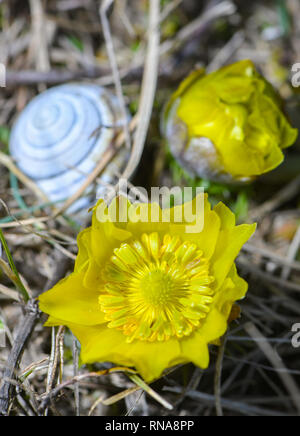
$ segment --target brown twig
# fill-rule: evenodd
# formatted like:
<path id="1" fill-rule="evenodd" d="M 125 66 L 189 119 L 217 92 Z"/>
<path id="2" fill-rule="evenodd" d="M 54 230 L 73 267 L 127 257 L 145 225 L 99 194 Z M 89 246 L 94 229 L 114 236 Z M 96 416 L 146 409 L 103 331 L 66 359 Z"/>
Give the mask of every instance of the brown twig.
<path id="1" fill-rule="evenodd" d="M 131 139 L 130 132 L 127 119 L 128 119 L 127 109 L 126 108 L 125 99 L 123 94 L 121 80 L 114 48 L 110 27 L 109 21 L 107 17 L 108 10 L 114 1 L 115 0 L 103 0 L 99 11 L 102 25 L 103 33 L 105 39 L 108 56 L 112 71 L 116 92 L 122 116 L 122 120 L 124 124 L 124 133 L 126 146 L 129 151 L 131 148 Z"/>
<path id="2" fill-rule="evenodd" d="M 136 372 L 128 368 L 117 367 L 110 369 L 91 373 L 83 374 L 76 376 L 60 384 L 53 389 L 50 393 L 46 395 L 41 404 L 39 409 L 42 414 L 46 408 L 47 408 L 51 400 L 55 398 L 61 391 L 75 384 L 79 383 L 87 378 L 91 378 L 95 377 L 98 378 L 104 375 L 108 375 L 114 372 L 123 372 L 134 373 Z"/>
<path id="3" fill-rule="evenodd" d="M 275 210 L 282 205 L 286 203 L 293 198 L 299 193 L 300 183 L 300 176 L 297 176 L 291 183 L 286 186 L 280 191 L 270 200 L 253 210 L 251 212 L 250 216 L 251 220 L 255 220 L 260 219 L 260 220 L 267 214 Z"/>
<path id="4" fill-rule="evenodd" d="M 287 260 L 287 259 L 281 256 L 266 248 L 261 247 L 257 245 L 254 245 L 250 243 L 248 243 L 243 246 L 243 251 L 254 255 L 260 255 L 265 258 L 268 259 L 278 265 L 288 267 L 293 270 L 298 271 L 300 271 L 300 262 L 296 261 Z"/>
<path id="5" fill-rule="evenodd" d="M 52 85 L 82 79 L 96 79 L 101 77 L 101 81 L 107 85 L 113 83 L 110 69 L 106 68 L 97 67 L 93 65 L 80 70 L 70 71 L 63 69 L 43 72 L 32 70 L 15 71 L 8 68 L 6 78 L 7 86 L 28 85 L 35 85 L 39 83 L 45 83 Z M 211 22 L 221 17 L 231 16 L 235 10 L 233 3 L 228 1 L 223 1 L 202 14 L 177 33 L 176 38 L 167 40 L 161 45 L 160 50 L 159 57 L 166 55 L 170 53 L 181 46 L 189 40 L 196 34 L 202 33 Z M 121 70 L 121 76 L 125 78 L 131 76 L 140 76 L 142 72 L 143 63 L 139 62 L 132 67 Z M 158 74 L 164 74 L 163 70 Z"/>
<path id="6" fill-rule="evenodd" d="M 134 139 L 133 147 L 130 159 L 126 168 L 122 175 L 122 179 L 129 179 L 135 171 L 141 159 L 146 139 L 151 118 L 157 83 L 159 60 L 160 30 L 159 24 L 160 14 L 160 0 L 150 0 L 150 13 L 148 35 L 148 49 L 145 64 L 138 115 L 138 124 Z"/>
<path id="7" fill-rule="evenodd" d="M 167 4 L 164 9 L 160 15 L 160 21 L 161 23 L 168 18 L 171 13 L 180 6 L 180 4 L 184 1 L 182 0 L 173 0 L 172 2 Z"/>
<path id="8" fill-rule="evenodd" d="M 79 360 L 79 353 L 77 345 L 77 340 L 73 334 L 72 337 L 72 347 L 73 365 L 73 369 L 74 377 L 76 377 L 80 374 L 78 374 Z M 75 414 L 76 416 L 80 416 L 80 393 L 79 384 L 75 382 L 74 388 L 75 408 Z"/>
<path id="9" fill-rule="evenodd" d="M 7 416 L 7 414 L 14 386 L 13 382 L 16 376 L 16 372 L 25 346 L 33 331 L 35 325 L 40 315 L 40 312 L 36 300 L 30 300 L 27 304 L 25 310 L 25 315 L 21 322 L 11 351 L 8 358 L 7 363 L 2 375 L 2 384 L 0 388 L 0 416 Z"/>
<path id="10" fill-rule="evenodd" d="M 230 16 L 235 12 L 236 8 L 234 4 L 230 1 L 225 0 L 218 4 L 208 9 L 202 14 L 190 23 L 177 33 L 175 39 L 168 40 L 163 43 L 160 48 L 160 54 L 161 56 L 169 53 L 176 49 L 192 38 L 196 35 L 202 32 L 206 27 L 209 24 L 216 19 L 225 16 Z"/>
<path id="11" fill-rule="evenodd" d="M 226 64 L 231 58 L 237 50 L 241 47 L 245 40 L 245 33 L 242 31 L 238 31 L 240 32 L 235 33 L 233 37 L 230 40 L 218 53 L 210 63 L 206 69 L 208 73 L 216 70 Z"/>
<path id="12" fill-rule="evenodd" d="M 300 291 L 300 285 L 277 277 L 260 269 L 259 267 L 254 264 L 249 262 L 246 256 L 241 255 L 238 259 L 237 263 L 247 270 L 252 273 L 254 273 L 255 277 L 261 279 L 265 282 L 273 284 L 281 288 L 299 293 Z"/>
<path id="13" fill-rule="evenodd" d="M 41 83 L 46 83 L 49 85 L 54 85 L 77 80 L 82 79 L 96 79 L 102 76 L 106 76 L 110 74 L 110 71 L 108 69 L 92 66 L 82 69 L 73 71 L 69 71 L 65 69 L 53 69 L 49 71 L 44 72 L 33 70 L 23 70 L 21 71 L 7 70 L 6 81 L 7 88 L 8 87 L 20 85 L 35 85 Z"/>
<path id="14" fill-rule="evenodd" d="M 29 0 L 30 7 L 32 20 L 32 32 L 31 42 L 29 50 L 31 58 L 35 57 L 35 64 L 38 71 L 49 71 L 50 67 L 49 55 L 48 54 L 47 33 L 45 29 L 46 22 L 45 21 L 44 8 L 41 0 Z"/>
<path id="15" fill-rule="evenodd" d="M 216 408 L 216 412 L 218 417 L 223 417 L 223 413 L 221 395 L 221 385 L 222 371 L 224 355 L 225 351 L 226 341 L 226 336 L 224 336 L 221 340 L 221 345 L 219 349 L 216 365 L 215 374 L 214 386 L 215 390 Z"/>
<path id="16" fill-rule="evenodd" d="M 11 157 L 8 156 L 0 151 L 0 163 L 3 165 L 10 171 L 26 186 L 39 198 L 45 202 L 49 202 L 49 200 L 45 194 L 40 189 L 33 180 L 26 176 L 14 163 Z"/>
<path id="17" fill-rule="evenodd" d="M 297 231 L 289 248 L 287 255 L 287 261 L 289 264 L 284 268 L 282 272 L 281 277 L 284 281 L 288 279 L 292 269 L 293 269 L 293 263 L 299 251 L 300 243 L 300 226 Z"/>
<path id="18" fill-rule="evenodd" d="M 251 405 L 238 400 L 234 401 L 225 399 L 222 399 L 222 408 L 245 415 L 264 416 L 289 416 L 289 415 L 276 411 Z M 190 391 L 186 393 L 186 397 L 193 399 L 197 401 L 197 403 L 201 402 L 214 407 L 215 401 L 215 397 L 212 395 L 197 391 Z M 164 390 L 172 393 L 181 394 L 183 390 L 179 387 L 165 387 Z"/>

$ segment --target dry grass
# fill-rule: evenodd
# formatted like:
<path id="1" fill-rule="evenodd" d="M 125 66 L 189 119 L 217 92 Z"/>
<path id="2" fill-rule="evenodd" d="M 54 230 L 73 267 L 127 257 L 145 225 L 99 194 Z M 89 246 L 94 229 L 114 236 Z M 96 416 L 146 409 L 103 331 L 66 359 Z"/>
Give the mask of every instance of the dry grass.
<path id="1" fill-rule="evenodd" d="M 76 253 L 76 238 L 79 228 L 63 214 L 70 202 L 60 209 L 54 208 L 36 186 L 21 173 L 7 154 L 7 134 L 18 114 L 33 97 L 51 85 L 74 80 L 85 81 L 110 86 L 132 111 L 135 120 L 118 137 L 115 148 L 111 149 L 71 202 L 83 194 L 86 187 L 99 182 L 99 176 L 116 151 L 126 143 L 131 149 L 130 166 L 119 170 L 129 178 L 135 172 L 132 184 L 145 187 L 188 183 L 170 161 L 159 132 L 159 118 L 165 101 L 183 77 L 197 64 L 214 69 L 239 59 L 251 58 L 265 75 L 277 88 L 286 102 L 286 109 L 295 126 L 299 127 L 300 106 L 297 92 L 290 84 L 291 65 L 300 61 L 300 6 L 297 0 L 275 1 L 224 1 L 174 0 L 159 2 L 153 0 L 149 18 L 148 0 L 114 0 L 108 10 L 103 9 L 100 17 L 100 2 L 92 0 L 1 0 L 0 5 L 0 22 L 2 29 L 0 40 L 0 61 L 8 65 L 7 88 L 0 91 L 0 224 L 24 285 L 36 297 L 71 271 Z M 189 365 L 175 368 L 149 388 L 127 370 L 111 371 L 109 365 L 77 366 L 78 346 L 70 332 L 63 329 L 45 329 L 34 305 L 25 310 L 12 281 L 2 273 L 0 280 L 0 319 L 6 331 L 8 347 L 0 349 L 0 395 L 11 394 L 9 403 L 0 398 L 0 411 L 14 415 L 178 415 L 182 416 L 235 415 L 300 415 L 300 374 L 299 365 L 300 351 L 291 346 L 292 326 L 300 322 L 299 201 L 300 142 L 288 151 L 286 163 L 269 175 L 262 178 L 242 195 L 227 188 L 208 187 L 213 200 L 223 199 L 239 212 L 241 220 L 257 220 L 260 226 L 253 240 L 245 247 L 238 261 L 240 273 L 250 282 L 248 298 L 242 304 L 242 318 L 232 324 L 222 349 L 212 348 L 211 368 L 204 372 Z M 25 332 L 29 339 L 24 346 Z"/>

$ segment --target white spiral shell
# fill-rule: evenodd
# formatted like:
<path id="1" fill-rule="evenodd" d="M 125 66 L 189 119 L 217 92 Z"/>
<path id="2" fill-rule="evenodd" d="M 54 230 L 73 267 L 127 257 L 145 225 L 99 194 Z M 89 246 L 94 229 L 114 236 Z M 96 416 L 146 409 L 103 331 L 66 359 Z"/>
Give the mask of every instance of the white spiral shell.
<path id="1" fill-rule="evenodd" d="M 105 89 L 96 85 L 75 83 L 55 87 L 44 92 L 32 100 L 20 115 L 12 130 L 10 142 L 10 152 L 19 168 L 29 177 L 34 180 L 52 202 L 64 201 L 75 193 L 84 182 L 86 178 L 93 170 L 112 141 L 115 134 L 115 126 L 119 126 L 126 121 L 122 120 L 117 98 Z M 127 159 L 127 152 L 123 150 L 105 170 L 100 179 L 105 183 L 113 183 L 116 165 L 119 172 Z M 73 212 L 90 205 L 92 200 L 86 196 L 76 203 L 69 212 Z M 96 130 L 98 134 L 93 134 Z"/>

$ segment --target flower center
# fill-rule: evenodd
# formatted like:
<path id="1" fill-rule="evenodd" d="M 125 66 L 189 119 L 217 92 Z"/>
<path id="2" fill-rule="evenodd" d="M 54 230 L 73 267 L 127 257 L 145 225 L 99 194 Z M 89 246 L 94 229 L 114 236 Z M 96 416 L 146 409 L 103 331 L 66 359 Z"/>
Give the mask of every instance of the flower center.
<path id="1" fill-rule="evenodd" d="M 205 319 L 210 310 L 213 300 L 214 292 L 210 286 L 215 279 L 209 275 L 209 261 L 203 257 L 203 252 L 198 249 L 197 245 L 189 242 L 182 242 L 180 238 L 176 236 L 165 235 L 162 242 L 157 233 L 142 235 L 141 239 L 122 244 L 119 248 L 114 250 L 114 254 L 106 265 L 103 276 L 105 283 L 105 292 L 99 298 L 100 307 L 109 323 L 107 327 L 121 329 L 127 337 L 127 341 L 131 342 L 135 339 L 153 341 L 164 341 L 173 336 L 180 338 L 191 334 Z"/>
<path id="2" fill-rule="evenodd" d="M 171 278 L 166 274 L 162 271 L 158 270 L 153 271 L 148 273 L 141 281 L 140 285 L 141 293 L 146 303 L 154 305 L 162 305 L 167 304 L 172 297 L 173 285 Z"/>

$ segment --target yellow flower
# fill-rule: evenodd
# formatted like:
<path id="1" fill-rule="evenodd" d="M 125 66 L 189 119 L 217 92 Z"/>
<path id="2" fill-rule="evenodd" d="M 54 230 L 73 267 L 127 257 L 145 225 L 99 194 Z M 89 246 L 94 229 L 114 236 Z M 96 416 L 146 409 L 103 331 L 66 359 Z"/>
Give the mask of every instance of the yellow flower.
<path id="1" fill-rule="evenodd" d="M 223 203 L 212 209 L 205 195 L 204 200 L 204 226 L 201 233 L 186 233 L 186 223 L 192 223 L 191 216 L 185 217 L 185 221 L 178 223 L 175 217 L 177 212 L 188 204 L 162 211 L 157 204 L 126 205 L 128 222 L 111 222 L 112 212 L 120 205 L 115 199 L 108 209 L 103 207 L 104 203 L 100 201 L 94 210 L 92 226 L 78 235 L 79 252 L 73 273 L 39 298 L 41 310 L 50 315 L 46 326 L 67 325 L 80 342 L 82 347 L 81 356 L 83 363 L 111 361 L 115 364 L 136 368 L 146 381 L 151 381 L 160 376 L 164 370 L 180 363 L 192 362 L 202 368 L 207 368 L 209 361 L 208 345 L 217 341 L 225 333 L 229 316 L 234 302 L 244 297 L 247 291 L 247 283 L 238 276 L 234 262 L 242 246 L 255 231 L 255 225 L 235 225 L 235 217 Z M 153 209 L 159 210 L 159 222 L 138 222 L 131 217 L 141 211 L 150 217 Z M 98 221 L 100 208 L 107 220 Z M 164 218 L 168 211 L 171 219 L 168 223 Z M 190 205 L 192 211 L 195 204 L 196 198 Z"/>
<path id="2" fill-rule="evenodd" d="M 280 98 L 270 84 L 257 72 L 253 63 L 248 59 L 223 68 L 213 73 L 206 75 L 203 69 L 192 73 L 181 85 L 176 93 L 172 96 L 165 113 L 163 129 L 172 153 L 182 166 L 193 175 L 223 182 L 248 181 L 264 173 L 271 171 L 283 162 L 284 156 L 282 150 L 290 146 L 296 141 L 298 133 L 297 129 L 293 129 L 282 112 Z"/>

